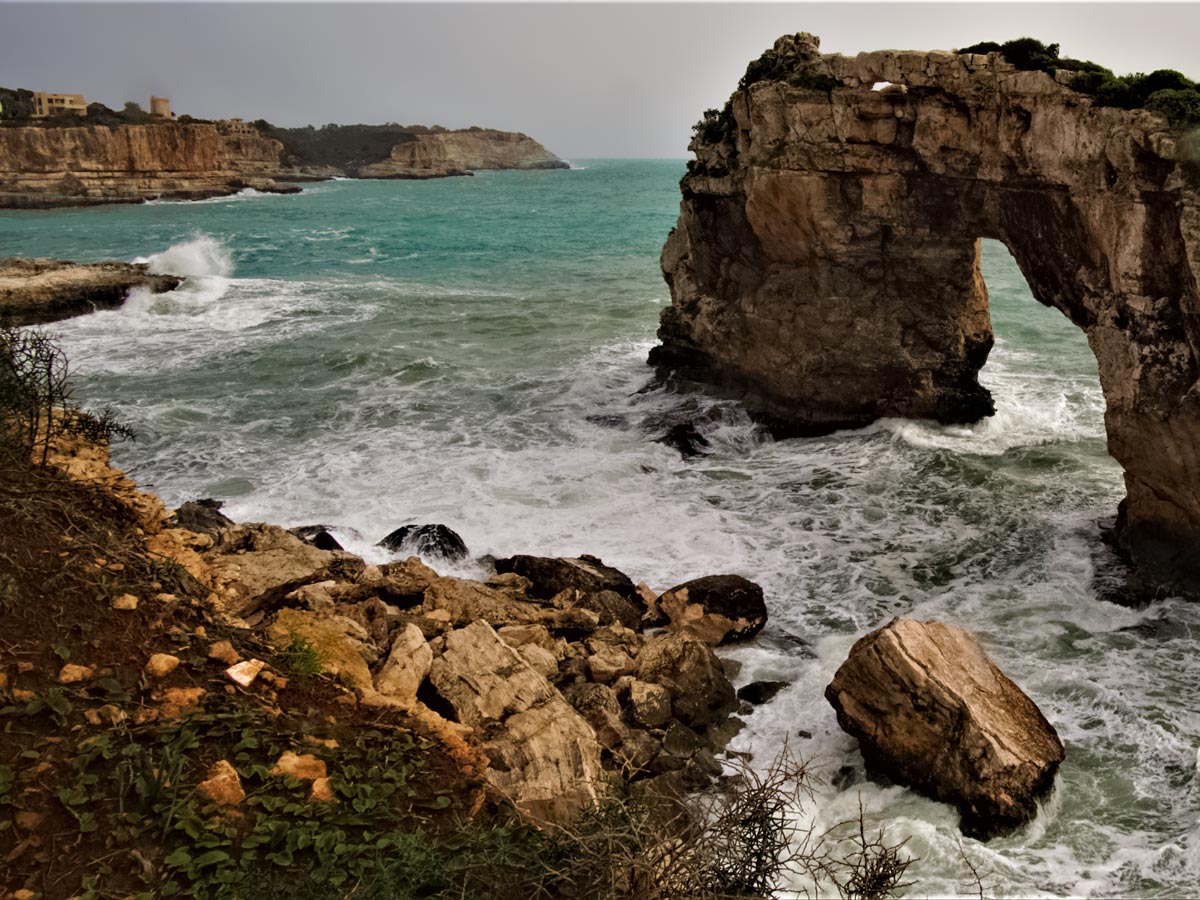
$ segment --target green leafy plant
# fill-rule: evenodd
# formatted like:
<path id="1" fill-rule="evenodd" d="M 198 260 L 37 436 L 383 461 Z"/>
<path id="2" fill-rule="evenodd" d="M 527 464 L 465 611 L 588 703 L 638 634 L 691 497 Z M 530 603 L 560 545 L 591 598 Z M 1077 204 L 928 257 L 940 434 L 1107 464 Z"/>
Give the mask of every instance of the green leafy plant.
<path id="1" fill-rule="evenodd" d="M 322 661 L 318 652 L 310 642 L 297 634 L 293 633 L 289 644 L 282 654 L 284 667 L 295 675 L 314 676 L 320 674 L 322 670 Z"/>

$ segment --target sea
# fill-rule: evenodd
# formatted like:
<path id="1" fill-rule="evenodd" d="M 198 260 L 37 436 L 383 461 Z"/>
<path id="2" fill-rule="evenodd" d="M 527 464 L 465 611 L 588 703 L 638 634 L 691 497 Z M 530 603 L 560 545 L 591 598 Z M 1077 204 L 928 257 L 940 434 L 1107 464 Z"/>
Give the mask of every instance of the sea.
<path id="1" fill-rule="evenodd" d="M 153 270 L 188 276 L 180 289 L 158 296 L 136 290 L 124 307 L 55 323 L 85 406 L 113 408 L 138 436 L 114 447 L 114 462 L 170 503 L 217 497 L 234 520 L 328 525 L 347 548 L 377 562 L 387 557 L 374 543 L 402 524 L 440 522 L 460 532 L 473 554 L 595 555 L 660 591 L 703 574 L 737 573 L 763 586 L 771 621 L 756 641 L 723 652 L 740 685 L 760 679 L 788 682 L 778 696 L 749 713 L 733 747 L 764 767 L 784 749 L 807 760 L 814 791 L 796 823 L 818 835 L 863 812 L 869 829 L 910 857 L 908 897 L 978 896 L 999 897 L 1183 897 L 1200 895 L 1200 606 L 1170 597 L 1138 609 L 1108 601 L 1120 569 L 1100 538 L 1123 495 L 1122 472 L 1107 454 L 1097 367 L 1083 334 L 1058 312 L 1037 304 L 1004 245 L 985 241 L 983 259 L 997 343 L 981 376 L 996 398 L 996 415 L 968 428 L 894 419 L 820 438 L 772 440 L 729 400 L 655 389 L 646 361 L 668 295 L 658 254 L 677 217 L 684 160 L 574 160 L 570 171 L 494 172 L 434 181 L 333 181 L 305 186 L 299 195 L 240 194 L 215 200 L 0 214 L 0 255 L 148 261 Z M 1012 835 L 983 843 L 961 836 L 953 808 L 867 779 L 855 741 L 841 731 L 822 692 L 858 637 L 900 615 L 939 620 L 974 630 L 994 661 L 1035 700 L 1066 744 L 1066 760 L 1035 821 Z M 710 446 L 690 460 L 653 439 L 680 416 L 700 419 Z M 794 895 L 825 891 L 798 879 Z M 478 576 L 474 562 L 443 571 Z"/>

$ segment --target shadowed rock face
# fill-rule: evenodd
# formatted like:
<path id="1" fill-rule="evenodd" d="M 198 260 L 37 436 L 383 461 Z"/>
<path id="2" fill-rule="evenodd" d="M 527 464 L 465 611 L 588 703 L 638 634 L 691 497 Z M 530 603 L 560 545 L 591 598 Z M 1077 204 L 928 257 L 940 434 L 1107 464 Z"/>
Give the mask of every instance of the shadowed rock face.
<path id="1" fill-rule="evenodd" d="M 1127 495 L 1118 537 L 1135 564 L 1160 582 L 1200 588 L 1200 569 L 1193 561 L 1200 546 L 1200 313 L 1195 276 L 1200 263 L 1200 205 L 1197 201 L 1195 149 L 1151 112 L 1101 108 L 1043 71 L 1018 71 L 998 55 L 882 51 L 849 58 L 820 54 L 817 38 L 799 33 L 775 44 L 778 78 L 751 84 L 732 95 L 730 117 L 692 142 L 697 157 L 682 182 L 681 216 L 662 253 L 662 267 L 674 301 L 664 313 L 651 363 L 725 390 L 784 433 L 811 434 L 864 425 L 881 416 L 923 417 L 949 423 L 974 421 L 993 412 L 990 395 L 976 380 L 993 342 L 980 265 L 978 238 L 998 238 L 1012 251 L 1037 301 L 1058 308 L 1085 331 L 1099 362 L 1111 454 L 1125 467 Z M 832 84 L 830 91 L 795 85 Z M 872 91 L 883 80 L 899 87 Z"/>

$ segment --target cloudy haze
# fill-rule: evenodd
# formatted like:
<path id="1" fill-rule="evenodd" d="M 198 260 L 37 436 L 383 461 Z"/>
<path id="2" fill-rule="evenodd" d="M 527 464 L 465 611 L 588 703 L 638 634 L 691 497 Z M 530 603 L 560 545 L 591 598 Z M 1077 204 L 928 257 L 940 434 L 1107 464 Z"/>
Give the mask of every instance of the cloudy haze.
<path id="1" fill-rule="evenodd" d="M 0 4 L 0 86 L 80 93 L 117 108 L 128 98 L 146 104 L 151 93 L 169 96 L 176 112 L 208 118 L 238 116 L 289 125 L 392 121 L 461 127 L 475 124 L 530 133 L 561 156 L 684 157 L 691 125 L 705 108 L 723 104 L 749 61 L 785 32 L 810 31 L 821 36 L 823 51 L 849 53 L 882 48 L 937 49 L 1028 35 L 1061 43 L 1064 55 L 1093 59 L 1119 72 L 1175 68 L 1200 79 L 1194 48 L 1200 29 L 1200 6 L 1191 4 L 935 5 L 879 4 L 664 4 L 212 5 Z"/>

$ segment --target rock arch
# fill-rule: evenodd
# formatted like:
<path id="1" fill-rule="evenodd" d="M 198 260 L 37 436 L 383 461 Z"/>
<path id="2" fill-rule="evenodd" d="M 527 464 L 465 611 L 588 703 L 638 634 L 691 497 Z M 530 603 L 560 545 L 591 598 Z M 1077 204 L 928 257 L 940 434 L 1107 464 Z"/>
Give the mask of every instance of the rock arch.
<path id="1" fill-rule="evenodd" d="M 1127 495 L 1118 521 L 1119 542 L 1141 571 L 1163 584 L 1200 587 L 1200 214 L 1196 154 L 1153 113 L 1098 107 L 1068 86 L 1070 72 L 1019 71 L 998 55 L 883 51 L 848 57 L 820 54 L 817 38 L 801 33 L 776 42 L 772 77 L 739 88 L 724 115 L 709 116 L 690 148 L 697 154 L 682 182 L 681 215 L 663 250 L 662 267 L 672 295 L 650 363 L 741 396 L 750 409 L 785 433 L 810 434 L 863 425 L 881 416 L 927 417 L 946 422 L 974 422 L 994 409 L 977 376 L 993 343 L 985 289 L 979 267 L 978 237 L 997 238 L 1010 249 L 1038 302 L 1060 309 L 1085 332 L 1099 363 L 1110 454 L 1124 466 Z"/>

